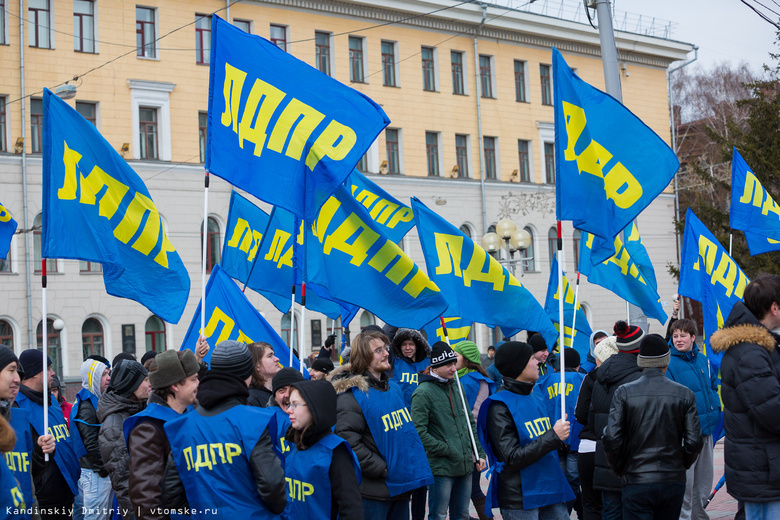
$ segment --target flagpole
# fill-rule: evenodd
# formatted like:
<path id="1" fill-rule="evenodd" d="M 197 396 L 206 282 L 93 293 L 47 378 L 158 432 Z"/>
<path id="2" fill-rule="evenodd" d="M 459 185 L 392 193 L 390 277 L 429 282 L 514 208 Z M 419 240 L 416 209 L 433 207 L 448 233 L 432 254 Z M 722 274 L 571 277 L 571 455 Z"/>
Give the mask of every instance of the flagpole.
<path id="1" fill-rule="evenodd" d="M 290 332 L 289 357 L 289 361 L 288 366 L 291 367 L 293 366 L 293 348 L 295 336 L 294 319 L 295 294 L 296 290 L 296 286 L 293 279 L 291 291 L 291 297 L 290 318 Z M 294 275 L 295 256 L 293 256 L 293 277 Z"/>
<path id="2" fill-rule="evenodd" d="M 475 459 L 473 460 L 476 464 L 480 459 L 479 454 L 474 437 L 469 416 L 470 412 L 467 407 L 466 402 L 465 394 L 458 375 L 457 370 L 455 372 L 455 379 L 461 398 L 470 439 Z M 440 319 L 446 343 L 450 345 L 448 334 L 445 322 L 443 317 L 440 317 Z"/>
<path id="3" fill-rule="evenodd" d="M 729 256 L 733 255 L 732 254 L 732 247 L 733 237 L 733 233 L 730 229 L 729 240 Z"/>
<path id="4" fill-rule="evenodd" d="M 572 348 L 574 345 L 574 338 L 576 334 L 576 324 L 578 304 L 578 293 L 580 285 L 580 273 L 578 270 L 577 273 L 575 291 L 574 307 L 572 327 L 572 331 L 571 335 L 572 339 Z"/>
<path id="5" fill-rule="evenodd" d="M 209 184 L 209 173 L 206 169 L 204 180 L 204 201 L 202 251 L 201 302 L 200 316 L 201 320 L 200 326 L 200 334 L 205 336 L 206 305 L 206 279 L 207 257 L 208 220 L 208 206 Z"/>
<path id="6" fill-rule="evenodd" d="M 298 351 L 299 359 L 299 367 L 302 375 L 304 371 L 303 354 L 305 339 L 305 334 L 306 298 L 306 284 L 307 272 L 306 268 L 307 266 L 305 240 L 306 236 L 305 227 L 305 220 L 299 225 L 296 218 L 296 235 L 303 227 L 303 232 L 301 236 L 302 255 L 303 259 L 301 273 L 302 271 L 302 281 L 301 324 L 299 331 L 299 347 Z"/>
<path id="7" fill-rule="evenodd" d="M 48 394 L 48 340 L 47 299 L 47 284 L 46 259 L 42 258 L 42 275 L 41 279 L 42 291 L 42 355 L 43 377 L 43 417 L 44 425 L 42 435 L 47 435 L 49 431 L 48 411 L 49 399 L 47 398 Z M 49 454 L 44 454 L 45 461 L 49 462 Z"/>
<path id="8" fill-rule="evenodd" d="M 566 421 L 565 388 L 565 369 L 564 336 L 565 332 L 564 311 L 563 274 L 563 253 L 562 226 L 561 221 L 557 221 L 558 273 L 559 301 L 559 353 L 560 389 L 559 394 L 561 397 L 561 420 Z"/>

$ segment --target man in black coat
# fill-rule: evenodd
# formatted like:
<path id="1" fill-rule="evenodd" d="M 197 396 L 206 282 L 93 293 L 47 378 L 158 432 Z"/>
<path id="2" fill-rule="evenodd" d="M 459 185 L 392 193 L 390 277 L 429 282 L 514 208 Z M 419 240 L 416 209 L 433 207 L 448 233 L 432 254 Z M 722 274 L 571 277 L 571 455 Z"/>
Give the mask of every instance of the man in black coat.
<path id="1" fill-rule="evenodd" d="M 637 362 L 644 374 L 637 380 L 623 385 L 616 390 L 613 398 L 607 427 L 604 432 L 603 443 L 611 466 L 623 483 L 622 500 L 624 517 L 632 519 L 673 519 L 679 517 L 685 493 L 686 471 L 695 461 L 702 447 L 701 430 L 697 413 L 695 396 L 691 390 L 666 378 L 665 374 L 670 360 L 670 348 L 662 337 L 654 333 L 641 341 Z"/>
<path id="2" fill-rule="evenodd" d="M 729 494 L 745 504 L 746 518 L 780 518 L 780 407 L 780 353 L 777 348 L 778 336 L 769 331 L 780 327 L 780 277 L 773 275 L 757 277 L 744 290 L 744 303 L 735 304 L 725 323 L 725 327 L 712 335 L 711 342 L 714 351 L 723 353 L 721 368 L 722 385 L 721 394 L 724 403 L 725 449 L 725 465 L 726 481 Z"/>

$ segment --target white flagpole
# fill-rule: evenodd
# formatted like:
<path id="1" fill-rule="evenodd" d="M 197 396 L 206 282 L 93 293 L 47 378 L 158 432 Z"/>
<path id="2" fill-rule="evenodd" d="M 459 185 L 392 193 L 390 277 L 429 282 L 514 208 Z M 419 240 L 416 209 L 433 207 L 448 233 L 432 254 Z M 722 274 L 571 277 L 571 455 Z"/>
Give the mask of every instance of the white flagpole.
<path id="1" fill-rule="evenodd" d="M 47 307 L 47 289 L 46 258 L 42 259 L 42 327 L 42 355 L 43 377 L 43 414 L 44 428 L 40 435 L 47 435 L 49 431 L 48 410 L 49 401 L 48 394 L 48 330 Z M 49 462 L 49 454 L 45 454 L 45 461 Z"/>
<path id="2" fill-rule="evenodd" d="M 730 232 L 729 237 L 729 256 L 733 255 L 732 254 L 732 250 L 733 234 L 734 233 Z"/>
<path id="3" fill-rule="evenodd" d="M 573 315 L 572 330 L 571 336 L 572 338 L 572 348 L 574 345 L 574 338 L 576 334 L 576 327 L 578 299 L 578 293 L 580 285 L 580 274 L 578 270 L 577 274 L 575 290 L 574 309 Z"/>
<path id="4" fill-rule="evenodd" d="M 208 236 L 208 205 L 209 183 L 209 172 L 205 171 L 204 188 L 203 236 L 202 245 L 202 273 L 201 280 L 202 284 L 201 291 L 201 323 L 200 334 L 205 337 L 206 303 L 206 272 Z"/>
<path id="5" fill-rule="evenodd" d="M 294 311 L 295 305 L 295 295 L 296 287 L 293 279 L 293 283 L 291 293 L 290 321 L 289 349 L 289 361 L 288 366 L 291 367 L 293 366 L 293 349 L 295 334 L 295 327 L 294 329 L 295 317 Z M 295 262 L 295 258 L 293 256 L 293 266 Z"/>
<path id="6" fill-rule="evenodd" d="M 559 298 L 559 360 L 560 380 L 561 412 L 561 420 L 566 421 L 566 415 L 565 374 L 565 355 L 564 351 L 565 337 L 564 307 L 563 266 L 563 246 L 562 239 L 561 222 L 557 221 L 558 261 L 558 276 Z"/>

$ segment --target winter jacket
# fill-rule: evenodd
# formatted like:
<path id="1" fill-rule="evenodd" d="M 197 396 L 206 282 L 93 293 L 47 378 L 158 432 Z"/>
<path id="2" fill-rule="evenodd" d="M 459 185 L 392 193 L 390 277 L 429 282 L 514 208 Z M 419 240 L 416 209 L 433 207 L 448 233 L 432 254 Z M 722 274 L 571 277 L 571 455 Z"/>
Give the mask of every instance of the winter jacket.
<path id="1" fill-rule="evenodd" d="M 642 369 L 637 366 L 637 355 L 624 352 L 620 352 L 607 359 L 598 369 L 592 395 L 588 423 L 592 425 L 597 439 L 593 483 L 594 488 L 609 491 L 619 491 L 621 487 L 619 479 L 611 470 L 604 451 L 603 443 L 601 439 L 608 422 L 613 395 L 619 386 L 637 379 L 642 375 Z"/>
<path id="2" fill-rule="evenodd" d="M 717 392 L 717 368 L 710 370 L 707 357 L 699 351 L 695 344 L 690 352 L 680 352 L 672 345 L 670 349 L 671 357 L 666 376 L 673 381 L 681 384 L 694 392 L 696 398 L 697 412 L 703 436 L 710 436 L 715 429 L 720 415 L 720 399 Z"/>
<path id="3" fill-rule="evenodd" d="M 498 504 L 501 509 L 523 509 L 521 470 L 537 462 L 548 453 L 564 448 L 565 444 L 551 428 L 525 446 L 521 446 L 515 422 L 506 405 L 501 402 L 493 402 L 488 410 L 487 421 L 489 442 L 498 461 L 503 462 L 504 466 L 497 481 Z M 502 389 L 520 395 L 529 395 L 533 390 L 534 384 L 504 378 Z"/>
<path id="4" fill-rule="evenodd" d="M 412 420 L 422 441 L 433 476 L 459 477 L 472 473 L 475 467 L 471 439 L 477 440 L 476 422 L 472 413 L 465 414 L 462 395 L 455 378 L 445 382 L 430 375 L 422 375 L 417 389 L 412 393 L 411 412 Z M 479 458 L 486 460 L 486 456 L 478 442 Z"/>
<path id="5" fill-rule="evenodd" d="M 129 456 L 123 430 L 123 422 L 129 417 L 143 410 L 146 406 L 146 402 L 119 395 L 110 387 L 100 398 L 97 413 L 98 420 L 101 424 L 98 437 L 100 453 L 107 471 L 120 508 L 122 519 L 127 520 L 134 519 L 134 512 L 129 495 Z"/>
<path id="6" fill-rule="evenodd" d="M 726 480 L 729 494 L 741 501 L 752 502 L 780 501 L 780 411 L 780 353 L 777 348 L 778 337 L 765 328 L 743 303 L 737 302 L 733 308 L 723 328 L 712 335 L 711 344 L 715 352 L 724 353 L 721 365 L 721 395 L 724 403 L 725 449 L 725 466 Z"/>
<path id="7" fill-rule="evenodd" d="M 704 444 L 696 410 L 696 398 L 691 390 L 666 378 L 659 368 L 648 368 L 638 380 L 620 386 L 615 392 L 609 417 L 609 421 L 603 437 L 603 442 L 609 462 L 616 474 L 620 475 L 622 484 L 648 484 L 686 481 L 686 471 L 695 461 Z"/>
<path id="8" fill-rule="evenodd" d="M 98 440 L 100 428 L 97 413 L 90 399 L 86 399 L 80 402 L 71 429 L 75 426 L 77 429 L 87 453 L 79 459 L 80 465 L 83 468 L 92 470 L 97 473 L 100 477 L 108 477 L 108 472 L 104 465 L 100 452 Z"/>
<path id="9" fill-rule="evenodd" d="M 248 388 L 249 396 L 246 404 L 252 406 L 260 407 L 264 408 L 268 406 L 269 402 L 273 395 L 271 391 L 264 387 L 252 387 L 254 386 Z"/>
<path id="10" fill-rule="evenodd" d="M 598 438 L 595 432 L 594 425 L 589 420 L 593 389 L 597 379 L 597 368 L 586 375 L 581 386 L 575 407 L 575 420 L 584 426 L 579 435 L 580 439 L 586 439 L 596 441 Z"/>

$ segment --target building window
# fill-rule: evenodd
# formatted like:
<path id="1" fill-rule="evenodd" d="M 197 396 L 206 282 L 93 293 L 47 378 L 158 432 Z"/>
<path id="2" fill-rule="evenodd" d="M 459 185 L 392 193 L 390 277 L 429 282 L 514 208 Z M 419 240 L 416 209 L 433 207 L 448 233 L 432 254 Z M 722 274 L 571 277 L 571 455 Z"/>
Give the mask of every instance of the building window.
<path id="1" fill-rule="evenodd" d="M 215 218 L 209 216 L 208 221 L 208 233 L 206 239 L 207 254 L 206 255 L 206 270 L 210 273 L 214 266 L 220 262 L 221 239 L 220 232 L 220 228 L 219 224 Z M 201 246 L 202 248 L 203 232 L 203 226 L 201 226 Z"/>
<path id="2" fill-rule="evenodd" d="M 40 212 L 35 218 L 33 223 L 34 255 L 34 259 L 35 273 L 38 274 L 42 272 L 42 215 Z M 57 259 L 47 259 L 47 273 L 53 273 L 58 272 Z"/>
<path id="3" fill-rule="evenodd" d="M 428 172 L 428 176 L 440 176 L 439 159 L 439 133 L 435 132 L 425 132 L 426 145 L 426 149 Z"/>
<path id="4" fill-rule="evenodd" d="M 485 169 L 486 179 L 496 179 L 496 137 L 485 137 L 483 139 Z"/>
<path id="5" fill-rule="evenodd" d="M 270 27 L 270 41 L 282 50 L 287 52 L 287 27 L 285 26 L 272 24 Z"/>
<path id="6" fill-rule="evenodd" d="M 251 26 L 252 22 L 248 20 L 233 19 L 232 24 L 243 31 L 248 34 L 252 34 L 251 30 Z"/>
<path id="7" fill-rule="evenodd" d="M 486 98 L 493 98 L 492 77 L 492 68 L 491 64 L 492 56 L 480 55 L 479 58 L 480 75 L 481 89 L 481 97 Z"/>
<path id="8" fill-rule="evenodd" d="M 79 261 L 80 269 L 80 273 L 102 273 L 102 266 L 100 263 L 85 261 Z"/>
<path id="9" fill-rule="evenodd" d="M 519 178 L 520 182 L 530 182 L 530 169 L 529 146 L 529 141 L 523 140 L 518 140 L 519 171 Z"/>
<path id="10" fill-rule="evenodd" d="M 360 327 L 361 331 L 367 327 L 376 324 L 376 319 L 374 315 L 368 311 L 364 310 L 361 315 L 360 320 Z"/>
<path id="11" fill-rule="evenodd" d="M 468 136 L 464 135 L 456 134 L 456 157 L 458 169 L 458 178 L 469 178 L 468 144 Z"/>
<path id="12" fill-rule="evenodd" d="M 526 90 L 525 68 L 525 62 L 516 60 L 514 62 L 515 85 L 516 93 L 516 101 L 521 102 L 527 102 Z"/>
<path id="13" fill-rule="evenodd" d="M 315 32 L 315 44 L 316 68 L 321 72 L 329 76 L 331 75 L 331 63 L 330 65 L 331 55 L 330 40 L 331 36 L 330 33 L 324 32 Z"/>
<path id="14" fill-rule="evenodd" d="M 522 228 L 530 235 L 531 241 L 529 245 L 526 249 L 521 251 L 522 257 L 528 259 L 523 261 L 523 267 L 525 271 L 535 271 L 534 248 L 534 235 L 533 230 L 529 227 Z"/>
<path id="15" fill-rule="evenodd" d="M 459 227 L 460 231 L 469 238 L 472 238 L 472 232 L 470 228 L 470 227 L 465 224 L 464 224 Z"/>
<path id="16" fill-rule="evenodd" d="M 542 105 L 553 105 L 551 90 L 550 65 L 545 65 L 541 64 L 540 67 L 541 91 L 542 97 Z"/>
<path id="17" fill-rule="evenodd" d="M 555 255 L 557 251 L 557 231 L 555 227 L 551 227 L 548 231 L 548 244 L 550 263 L 552 264 L 553 260 L 555 259 Z"/>
<path id="18" fill-rule="evenodd" d="M 30 105 L 31 136 L 31 153 L 41 153 L 42 133 L 43 120 L 42 99 L 36 98 L 30 98 Z"/>
<path id="19" fill-rule="evenodd" d="M 435 67 L 435 49 L 430 47 L 422 47 L 422 53 L 421 51 L 422 62 L 423 89 L 426 91 L 437 91 Z"/>
<path id="20" fill-rule="evenodd" d="M 365 173 L 368 172 L 368 159 L 367 154 L 364 154 L 360 159 L 356 167 L 361 173 Z"/>
<path id="21" fill-rule="evenodd" d="M 289 312 L 283 316 L 281 322 L 281 337 L 289 347 L 297 350 L 298 343 L 299 327 L 297 316 L 294 316 L 293 328 L 290 325 L 290 312 Z"/>
<path id="22" fill-rule="evenodd" d="M 464 85 L 464 71 L 463 60 L 464 52 L 451 51 L 451 64 L 452 74 L 453 94 L 461 95 L 465 94 Z"/>
<path id="23" fill-rule="evenodd" d="M 158 132 L 157 109 L 148 107 L 139 107 L 139 132 L 140 154 L 140 159 L 159 159 L 158 146 L 159 139 Z"/>
<path id="24" fill-rule="evenodd" d="M 7 44 L 6 14 L 6 0 L 0 0 L 0 44 Z"/>
<path id="25" fill-rule="evenodd" d="M 396 64 L 395 55 L 395 42 L 381 41 L 381 53 L 383 72 L 383 85 L 386 86 L 397 87 L 395 69 Z"/>
<path id="26" fill-rule="evenodd" d="M 546 177 L 546 184 L 555 184 L 556 180 L 555 175 L 556 175 L 555 168 L 555 157 L 554 144 L 545 142 L 544 145 L 544 154 Z"/>
<path id="27" fill-rule="evenodd" d="M 12 255 L 11 248 L 13 248 L 14 243 L 12 238 L 11 246 L 7 255 L 7 259 L 0 258 L 0 273 L 12 273 Z"/>
<path id="28" fill-rule="evenodd" d="M 28 0 L 28 41 L 30 47 L 44 48 L 48 49 L 51 48 L 51 40 L 50 36 L 51 24 L 51 11 L 50 0 Z"/>
<path id="29" fill-rule="evenodd" d="M 93 126 L 97 127 L 96 121 L 97 111 L 96 103 L 84 102 L 76 102 L 76 111 L 83 117 L 88 121 L 93 124 Z"/>
<path id="30" fill-rule="evenodd" d="M 579 255 L 581 235 L 581 231 L 578 229 L 574 229 L 573 237 L 572 241 L 573 245 L 574 265 L 575 272 L 579 272 Z"/>
<path id="31" fill-rule="evenodd" d="M 6 99 L 4 96 L 0 96 L 0 152 L 7 152 L 7 130 Z"/>
<path id="32" fill-rule="evenodd" d="M 13 329 L 11 325 L 8 321 L 4 320 L 0 320 L 0 345 L 3 345 L 7 347 L 12 351 L 14 350 L 14 342 Z"/>
<path id="33" fill-rule="evenodd" d="M 208 116 L 207 112 L 198 112 L 199 136 L 199 146 L 200 162 L 205 164 L 206 152 L 207 124 L 208 120 Z"/>
<path id="34" fill-rule="evenodd" d="M 387 158 L 387 171 L 391 174 L 400 174 L 400 132 L 396 129 L 385 129 L 386 138 Z"/>
<path id="35" fill-rule="evenodd" d="M 89 356 L 94 355 L 103 356 L 104 348 L 104 337 L 102 324 L 96 318 L 88 318 L 82 326 L 82 346 L 83 360 L 86 360 Z"/>
<path id="36" fill-rule="evenodd" d="M 48 355 L 51 360 L 53 369 L 60 379 L 62 378 L 62 365 L 60 344 L 61 345 L 60 331 L 56 330 L 53 325 L 54 321 L 53 319 L 47 319 L 47 339 Z M 39 350 L 42 350 L 43 345 L 42 326 L 42 322 L 39 322 L 37 328 L 37 346 Z"/>
<path id="37" fill-rule="evenodd" d="M 361 83 L 365 81 L 363 62 L 363 39 L 359 37 L 350 36 L 348 40 L 349 46 L 350 72 L 350 82 L 359 82 Z"/>
<path id="38" fill-rule="evenodd" d="M 136 38 L 137 56 L 147 58 L 156 58 L 156 12 L 155 8 L 141 7 L 136 6 Z"/>
<path id="39" fill-rule="evenodd" d="M 74 12 L 74 50 L 78 52 L 95 53 L 95 43 L 94 2 L 91 0 L 74 0 L 73 6 Z"/>
<path id="40" fill-rule="evenodd" d="M 165 323 L 158 317 L 153 315 L 145 322 L 145 332 L 146 352 L 150 351 L 161 352 L 166 350 L 166 330 Z"/>
<path id="41" fill-rule="evenodd" d="M 206 15 L 196 14 L 196 63 L 206 65 L 210 63 L 211 29 L 212 20 L 210 15 Z"/>

